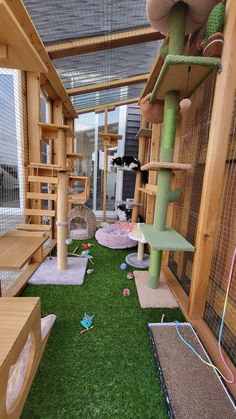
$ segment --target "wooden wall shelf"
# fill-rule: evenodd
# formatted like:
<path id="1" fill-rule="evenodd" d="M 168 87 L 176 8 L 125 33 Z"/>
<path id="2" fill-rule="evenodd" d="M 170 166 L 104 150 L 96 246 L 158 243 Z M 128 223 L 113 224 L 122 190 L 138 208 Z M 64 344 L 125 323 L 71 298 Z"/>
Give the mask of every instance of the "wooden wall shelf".
<path id="1" fill-rule="evenodd" d="M 0 66 L 2 68 L 10 68 L 28 71 L 47 73 L 48 69 L 33 46 L 8 5 L 6 1 L 2 0 L 0 4 Z"/>
<path id="2" fill-rule="evenodd" d="M 138 140 L 141 137 L 145 137 L 147 139 L 151 139 L 152 135 L 152 129 L 145 128 L 141 128 L 137 134 L 136 137 Z"/>

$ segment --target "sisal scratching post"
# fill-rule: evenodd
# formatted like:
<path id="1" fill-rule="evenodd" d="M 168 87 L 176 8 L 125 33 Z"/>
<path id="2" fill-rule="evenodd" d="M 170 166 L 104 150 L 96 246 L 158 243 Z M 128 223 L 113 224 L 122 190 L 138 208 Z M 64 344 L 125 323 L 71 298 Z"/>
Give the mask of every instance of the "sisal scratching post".
<path id="1" fill-rule="evenodd" d="M 66 164 L 66 134 L 64 130 L 58 129 L 58 163 L 64 170 L 58 172 L 58 186 L 57 209 L 57 269 L 61 271 L 67 268 L 67 248 L 66 241 L 68 234 L 68 199 L 67 195 L 68 189 L 68 176 L 65 168 Z"/>
<path id="2" fill-rule="evenodd" d="M 165 97 L 164 114 L 160 152 L 160 162 L 173 162 L 174 148 L 176 128 L 176 124 L 179 110 L 179 91 L 169 91 Z M 173 200 L 173 195 L 171 192 L 170 186 L 172 170 L 165 170 L 161 169 L 158 174 L 158 181 L 154 219 L 153 226 L 157 234 L 165 229 L 166 225 L 166 220 L 168 207 L 170 200 Z M 169 54 L 176 55 L 182 54 L 184 45 L 185 25 L 187 9 L 187 5 L 181 2 L 179 2 L 173 6 L 171 13 L 170 31 Z M 148 284 L 149 288 L 157 288 L 159 284 L 162 255 L 162 251 L 151 249 Z M 152 94 L 150 100 L 155 101 L 155 88 Z"/>

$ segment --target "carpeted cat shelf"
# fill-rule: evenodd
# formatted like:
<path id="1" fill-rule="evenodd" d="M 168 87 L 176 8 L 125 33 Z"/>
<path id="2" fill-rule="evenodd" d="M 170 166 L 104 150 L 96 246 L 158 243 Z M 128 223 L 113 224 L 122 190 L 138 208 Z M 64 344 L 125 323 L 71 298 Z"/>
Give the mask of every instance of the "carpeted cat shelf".
<path id="1" fill-rule="evenodd" d="M 183 1 L 175 0 L 147 0 L 147 13 L 149 21 L 153 27 L 162 33 L 169 36 L 168 54 L 166 55 L 165 60 L 150 97 L 150 102 L 164 101 L 163 123 L 160 150 L 160 162 L 146 164 L 140 170 L 158 170 L 157 190 L 154 220 L 153 225 L 141 224 L 140 227 L 151 249 L 148 282 L 148 288 L 157 288 L 159 284 L 162 256 L 163 250 L 184 251 L 195 251 L 194 246 L 174 230 L 166 226 L 167 211 L 169 203 L 177 200 L 182 193 L 179 189 L 171 190 L 170 183 L 173 171 L 188 169 L 173 162 L 177 118 L 179 113 L 179 104 L 180 100 L 190 96 L 194 91 L 214 69 L 218 70 L 220 63 L 219 58 L 211 57 L 187 56 L 183 55 L 185 35 L 193 32 L 204 24 L 214 6 L 220 2 L 216 0 L 187 0 Z"/>

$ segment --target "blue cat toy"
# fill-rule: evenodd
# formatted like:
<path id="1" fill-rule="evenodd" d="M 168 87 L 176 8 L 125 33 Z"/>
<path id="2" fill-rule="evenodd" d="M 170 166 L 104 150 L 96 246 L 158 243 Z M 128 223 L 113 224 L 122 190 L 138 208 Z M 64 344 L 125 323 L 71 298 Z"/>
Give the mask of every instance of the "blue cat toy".
<path id="1" fill-rule="evenodd" d="M 89 330 L 95 327 L 92 325 L 92 321 L 94 317 L 95 316 L 90 316 L 85 313 L 83 318 L 80 322 L 80 324 L 85 328 L 79 333 L 84 333 L 84 332 Z"/>

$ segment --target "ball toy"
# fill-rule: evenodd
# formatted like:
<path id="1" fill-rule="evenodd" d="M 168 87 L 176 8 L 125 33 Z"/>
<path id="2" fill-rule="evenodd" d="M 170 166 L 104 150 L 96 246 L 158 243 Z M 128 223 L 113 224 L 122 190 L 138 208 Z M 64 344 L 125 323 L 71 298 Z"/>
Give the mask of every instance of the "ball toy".
<path id="1" fill-rule="evenodd" d="M 192 103 L 190 99 L 186 98 L 184 99 L 182 99 L 179 104 L 180 108 L 180 113 L 183 114 L 185 112 L 191 107 Z"/>
<path id="2" fill-rule="evenodd" d="M 126 297 L 130 296 L 130 290 L 127 288 L 126 287 L 123 291 L 123 295 Z"/>
<path id="3" fill-rule="evenodd" d="M 121 262 L 120 267 L 122 270 L 126 270 L 127 268 L 127 264 L 126 263 L 122 263 Z"/>
<path id="4" fill-rule="evenodd" d="M 66 238 L 66 244 L 69 245 L 72 243 L 72 238 L 68 238 L 67 240 Z"/>
<path id="5" fill-rule="evenodd" d="M 129 280 L 133 280 L 134 276 L 132 272 L 128 272 L 127 275 L 127 279 Z"/>

